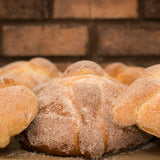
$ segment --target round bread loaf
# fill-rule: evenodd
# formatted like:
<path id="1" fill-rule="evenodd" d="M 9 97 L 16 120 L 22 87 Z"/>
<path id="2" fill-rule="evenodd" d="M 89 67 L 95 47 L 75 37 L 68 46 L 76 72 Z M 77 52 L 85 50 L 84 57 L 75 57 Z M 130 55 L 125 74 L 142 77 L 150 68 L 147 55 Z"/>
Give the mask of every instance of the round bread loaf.
<path id="1" fill-rule="evenodd" d="M 19 138 L 20 142 L 26 147 L 32 150 L 35 150 L 49 154 L 64 156 L 83 156 L 89 158 L 100 158 L 103 154 L 108 153 L 118 152 L 122 150 L 129 149 L 148 142 L 151 137 L 147 134 L 134 127 L 126 127 L 124 128 L 114 125 L 110 113 L 110 109 L 115 98 L 126 89 L 126 86 L 110 77 L 98 64 L 90 61 L 80 61 L 68 67 L 64 73 L 62 79 L 51 81 L 40 85 L 33 89 L 39 100 L 39 111 L 35 119 L 27 129 L 23 132 Z"/>
<path id="2" fill-rule="evenodd" d="M 11 63 L 1 68 L 0 69 L 0 78 L 7 78 L 12 79 L 18 83 L 23 85 L 31 89 L 37 85 L 43 82 L 45 82 L 58 77 L 62 74 L 61 73 L 56 67 L 53 63 L 48 60 L 44 58 L 34 58 L 29 61 L 19 61 Z"/>
<path id="3" fill-rule="evenodd" d="M 144 70 L 144 68 L 143 67 L 131 66 L 126 66 L 126 65 L 122 63 L 118 63 L 118 62 L 116 63 L 112 63 L 107 66 L 106 66 L 105 70 L 109 75 L 126 85 L 128 85 L 132 84 L 135 80 L 141 76 Z"/>
<path id="4" fill-rule="evenodd" d="M 112 109 L 112 114 L 114 122 L 118 125 L 123 126 L 131 126 L 136 124 L 139 127 L 143 130 L 149 133 L 158 137 L 160 137 L 160 97 L 159 93 L 160 87 L 160 65 L 155 65 L 148 68 L 146 68 L 142 76 L 135 81 L 130 87 L 128 87 L 126 91 L 119 96 L 113 104 Z"/>
<path id="5" fill-rule="evenodd" d="M 28 127 L 30 123 L 34 118 L 37 113 L 38 109 L 38 100 L 36 95 L 29 89 L 21 85 L 17 85 L 12 79 L 8 79 L 6 78 L 0 80 L 0 148 L 4 147 L 9 143 L 10 137 L 18 134 Z"/>

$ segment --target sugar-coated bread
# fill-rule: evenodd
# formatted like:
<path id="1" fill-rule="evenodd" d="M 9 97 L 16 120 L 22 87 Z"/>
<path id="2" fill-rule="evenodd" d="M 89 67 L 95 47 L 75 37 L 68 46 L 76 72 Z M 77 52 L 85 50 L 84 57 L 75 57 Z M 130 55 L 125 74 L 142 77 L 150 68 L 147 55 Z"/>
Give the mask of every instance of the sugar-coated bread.
<path id="1" fill-rule="evenodd" d="M 38 109 L 38 100 L 36 95 L 29 89 L 21 85 L 17 85 L 12 79 L 8 79 L 6 78 L 0 80 L 0 148 L 4 147 L 9 143 L 10 137 L 20 133 L 21 132 L 27 127 L 34 118 L 37 113 Z"/>
<path id="2" fill-rule="evenodd" d="M 3 148 L 8 145 L 8 144 L 10 140 L 10 136 L 9 131 L 6 125 L 3 125 L 1 121 L 0 124 L 0 148 Z"/>
<path id="3" fill-rule="evenodd" d="M 34 58 L 29 61 L 19 61 L 11 63 L 5 66 L 0 69 L 0 78 L 10 78 L 17 82 L 18 83 L 23 85 L 32 89 L 32 88 L 41 83 L 44 82 L 51 80 L 51 79 L 59 77 L 61 74 L 60 72 L 53 63 L 48 60 L 44 58 Z"/>
<path id="4" fill-rule="evenodd" d="M 160 89 L 160 65 L 154 65 L 154 66 L 147 68 L 142 75 L 141 78 L 137 79 L 131 86 L 127 88 L 127 90 L 120 95 L 113 104 L 111 111 L 113 118 L 114 123 L 115 123 L 121 126 L 131 126 L 136 124 L 138 127 L 147 132 L 158 137 L 160 137 L 160 93 L 159 95 Z"/>
<path id="5" fill-rule="evenodd" d="M 27 148 L 49 154 L 64 156 L 83 156 L 89 158 L 100 158 L 103 154 L 108 153 L 118 152 L 122 150 L 129 149 L 141 144 L 148 142 L 151 137 L 136 127 L 124 127 L 126 128 L 119 127 L 113 124 L 110 113 L 110 109 L 114 100 L 120 93 L 126 89 L 126 86 L 110 77 L 98 64 L 90 61 L 80 61 L 69 66 L 64 73 L 61 79 L 44 83 L 34 88 L 34 93 L 38 96 L 39 102 L 39 111 L 36 117 L 29 127 L 20 135 L 19 139 L 22 144 Z"/>
<path id="6" fill-rule="evenodd" d="M 126 65 L 122 63 L 118 63 L 119 62 L 115 63 L 112 63 L 107 66 L 106 66 L 105 70 L 109 75 L 126 85 L 130 85 L 132 83 L 138 78 L 141 76 L 144 70 L 144 68 L 135 66 L 126 66 Z"/>

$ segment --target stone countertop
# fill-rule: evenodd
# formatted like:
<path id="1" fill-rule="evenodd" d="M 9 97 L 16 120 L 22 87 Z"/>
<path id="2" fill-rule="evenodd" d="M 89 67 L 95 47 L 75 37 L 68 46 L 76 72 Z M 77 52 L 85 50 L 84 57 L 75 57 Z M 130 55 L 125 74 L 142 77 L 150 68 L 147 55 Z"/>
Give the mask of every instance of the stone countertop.
<path id="1" fill-rule="evenodd" d="M 13 137 L 11 141 L 11 142 L 5 149 L 1 149 L 0 152 L 0 160 L 40 160 L 74 160 L 74 159 L 78 160 L 82 160 L 85 158 L 79 157 L 62 157 L 56 156 L 46 155 L 42 153 L 37 153 L 26 150 L 22 148 L 21 147 Z M 130 151 L 117 154 L 113 155 L 106 155 L 101 159 L 104 160 L 143 160 L 141 159 L 150 160 L 159 160 L 160 158 L 160 140 L 158 139 L 156 139 L 142 147 L 140 147 L 137 149 Z"/>

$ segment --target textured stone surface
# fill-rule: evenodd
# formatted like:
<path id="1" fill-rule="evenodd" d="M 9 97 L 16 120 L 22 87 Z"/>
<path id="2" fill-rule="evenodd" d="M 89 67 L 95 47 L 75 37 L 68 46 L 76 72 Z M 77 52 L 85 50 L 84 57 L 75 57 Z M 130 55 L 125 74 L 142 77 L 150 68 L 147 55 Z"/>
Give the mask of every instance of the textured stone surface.
<path id="1" fill-rule="evenodd" d="M 100 41 L 98 47 L 99 51 L 97 52 L 101 55 L 115 55 L 113 56 L 120 55 L 160 55 L 160 26 L 154 27 L 155 26 L 141 27 L 134 27 L 132 26 L 128 27 L 120 25 L 115 25 L 117 26 L 108 26 L 100 27 L 98 28 L 99 34 L 99 39 Z"/>
<path id="2" fill-rule="evenodd" d="M 138 4 L 137 0 L 93 0 L 92 5 L 92 18 L 124 18 L 137 18 L 138 16 Z"/>
<path id="3" fill-rule="evenodd" d="M 86 18 L 90 18 L 91 15 L 90 10 L 90 0 L 77 0 L 79 1 L 75 0 L 55 0 L 53 5 L 54 5 L 53 13 L 53 17 L 56 18 L 84 18 L 82 17 Z"/>
<path id="4" fill-rule="evenodd" d="M 0 18 L 5 19 L 36 19 L 47 18 L 48 16 L 48 10 L 47 6 L 48 4 L 46 0 L 0 0 Z"/>
<path id="5" fill-rule="evenodd" d="M 145 17 L 150 18 L 160 18 L 160 0 L 146 0 L 144 1 L 145 7 L 144 5 L 145 11 L 144 9 L 145 13 Z"/>
<path id="6" fill-rule="evenodd" d="M 76 56 L 85 55 L 87 50 L 86 47 L 87 47 L 88 39 L 88 34 L 87 27 L 85 26 L 65 27 L 67 26 L 52 25 L 38 26 L 29 25 L 31 26 L 4 26 L 3 29 L 3 49 L 4 55 L 9 56 L 33 56 L 37 55 L 50 56 Z"/>
<path id="7" fill-rule="evenodd" d="M 138 4 L 137 0 L 81 0 L 77 1 L 73 0 L 55 0 L 54 6 L 53 17 L 56 18 L 111 18 L 109 19 L 116 18 L 134 18 L 138 17 L 138 13 L 137 8 L 138 8 Z"/>

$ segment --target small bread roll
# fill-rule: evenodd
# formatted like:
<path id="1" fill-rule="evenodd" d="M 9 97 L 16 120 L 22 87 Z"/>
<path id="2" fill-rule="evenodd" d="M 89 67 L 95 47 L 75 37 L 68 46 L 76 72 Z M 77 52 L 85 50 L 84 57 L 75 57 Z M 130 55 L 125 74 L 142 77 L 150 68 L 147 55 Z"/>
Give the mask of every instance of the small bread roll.
<path id="1" fill-rule="evenodd" d="M 17 85 L 13 80 L 5 78 L 0 80 L 0 148 L 2 148 L 6 146 L 9 142 L 10 137 L 18 134 L 24 130 L 30 123 L 34 118 L 37 113 L 38 109 L 38 100 L 36 95 L 29 89 L 21 85 Z"/>
<path id="2" fill-rule="evenodd" d="M 114 123 L 119 125 L 122 126 L 131 126 L 136 124 L 138 127 L 146 132 L 156 136 L 160 138 L 160 93 L 159 95 L 160 87 L 160 65 L 155 65 L 153 66 L 148 68 L 144 70 L 144 72 L 141 77 L 142 78 L 139 78 L 127 88 L 127 90 L 120 95 L 113 104 L 111 111 Z"/>
<path id="3" fill-rule="evenodd" d="M 127 127 L 125 128 L 119 127 L 113 123 L 110 113 L 110 109 L 115 98 L 128 87 L 110 77 L 99 65 L 91 61 L 80 61 L 69 66 L 64 73 L 61 79 L 52 81 L 38 85 L 34 89 L 34 93 L 38 96 L 39 102 L 39 111 L 36 117 L 29 127 L 23 132 L 19 138 L 22 144 L 29 149 L 60 156 L 83 156 L 87 158 L 100 158 L 104 154 L 109 153 L 113 153 L 132 148 L 138 145 L 148 142 L 151 136 L 134 127 Z"/>
<path id="4" fill-rule="evenodd" d="M 53 63 L 46 59 L 42 58 L 34 58 L 29 61 L 20 61 L 11 63 L 5 66 L 0 69 L 0 78 L 6 78 L 13 79 L 16 83 L 21 84 L 31 89 L 37 85 L 43 82 L 45 82 L 58 77 L 62 74 L 61 73 L 56 67 Z"/>
<path id="5" fill-rule="evenodd" d="M 126 85 L 129 85 L 135 81 L 135 80 L 141 76 L 144 70 L 144 68 L 135 66 L 126 66 L 125 64 L 121 63 L 112 63 L 106 67 L 105 70 L 109 75 Z"/>

